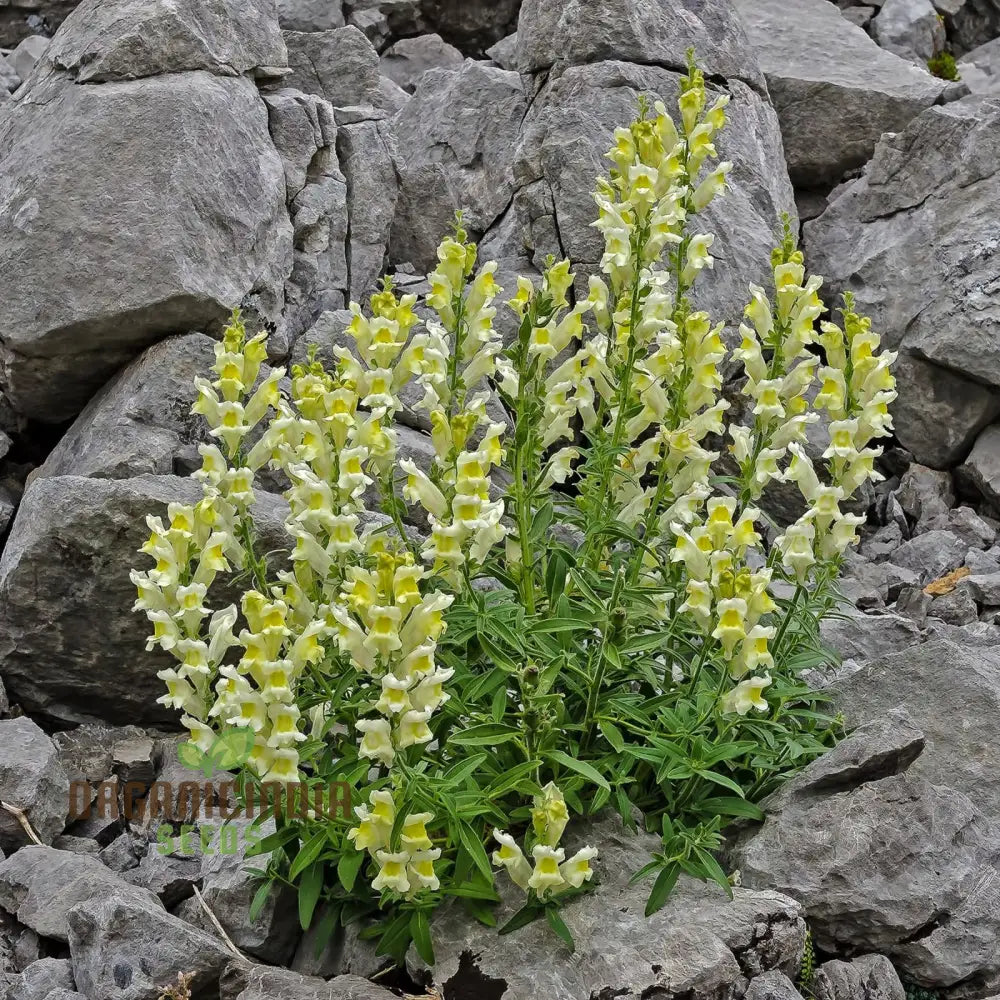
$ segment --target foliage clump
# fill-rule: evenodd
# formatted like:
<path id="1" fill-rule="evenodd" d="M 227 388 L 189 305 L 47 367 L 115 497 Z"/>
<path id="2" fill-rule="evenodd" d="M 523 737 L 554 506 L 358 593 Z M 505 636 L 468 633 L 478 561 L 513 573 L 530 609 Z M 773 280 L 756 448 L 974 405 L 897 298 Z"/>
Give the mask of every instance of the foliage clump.
<path id="1" fill-rule="evenodd" d="M 927 62 L 928 71 L 936 77 L 953 82 L 960 80 L 960 76 L 954 55 L 950 51 L 944 50 L 934 54 Z"/>
<path id="2" fill-rule="evenodd" d="M 700 275 L 714 266 L 713 237 L 699 228 L 700 214 L 726 191 L 731 164 L 718 162 L 715 140 L 726 121 L 727 96 L 711 98 L 693 62 L 681 83 L 676 124 L 659 101 L 615 134 L 610 174 L 596 182 L 597 226 L 606 244 L 599 275 L 577 276 L 568 261 L 550 261 L 539 279 L 520 278 L 507 303 L 518 329 L 508 344 L 494 325 L 501 293 L 493 261 L 482 265 L 460 224 L 442 243 L 424 300 L 397 294 L 389 280 L 364 312 L 358 305 L 329 366 L 315 358 L 292 368 L 290 393 L 281 389 L 282 370 L 262 374 L 267 344 L 235 318 L 218 347 L 213 379 L 199 378 L 196 411 L 206 419 L 214 443 L 201 446 L 203 499 L 149 519 L 152 568 L 134 572 L 141 609 L 154 625 L 149 644 L 174 654 L 162 703 L 180 712 L 194 744 L 206 751 L 221 731 L 249 730 L 245 785 L 350 782 L 354 815 L 293 817 L 277 806 L 268 879 L 297 884 L 304 927 L 322 903 L 328 927 L 373 917 L 383 952 L 400 956 L 412 941 L 431 962 L 430 913 L 451 897 L 491 924 L 498 869 L 523 893 L 524 906 L 507 929 L 541 916 L 572 946 L 559 906 L 591 885 L 600 846 L 567 847 L 569 821 L 611 808 L 633 829 L 637 810 L 663 842 L 640 876 L 652 880 L 649 913 L 662 906 L 681 873 L 730 885 L 713 853 L 730 818 L 760 816 L 754 803 L 831 742 L 833 726 L 797 674 L 818 661 L 818 619 L 834 606 L 836 574 L 862 520 L 848 503 L 872 479 L 894 392 L 890 355 L 847 297 L 839 324 L 822 319 L 821 279 L 808 276 L 788 226 L 771 259 L 771 288 L 751 287 L 738 348 L 728 349 L 720 324 L 690 298 Z M 272 570 L 254 530 L 255 476 L 266 467 L 287 478 L 289 560 Z M 430 431 L 432 457 L 399 460 L 395 421 L 405 396 Z M 759 504 L 769 485 L 796 484 L 803 514 L 785 527 L 771 523 Z M 240 572 L 245 589 L 239 606 L 213 607 L 208 596 L 218 578 Z M 749 421 L 731 419 L 722 379 L 739 369 Z M 806 434 L 814 424 L 827 428 L 821 458 L 811 457 Z M 718 473 L 723 449 L 733 458 L 734 475 Z"/>

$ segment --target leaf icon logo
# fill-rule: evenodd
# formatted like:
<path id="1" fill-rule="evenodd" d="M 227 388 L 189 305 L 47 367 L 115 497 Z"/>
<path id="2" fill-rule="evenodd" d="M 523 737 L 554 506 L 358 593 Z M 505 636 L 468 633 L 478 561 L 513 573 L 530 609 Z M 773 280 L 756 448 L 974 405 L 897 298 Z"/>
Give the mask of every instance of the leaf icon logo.
<path id="1" fill-rule="evenodd" d="M 216 738 L 207 751 L 203 751 L 192 742 L 182 743 L 178 748 L 178 760 L 188 769 L 201 772 L 207 778 L 211 778 L 215 772 L 225 772 L 230 771 L 246 763 L 250 756 L 254 746 L 255 734 L 251 728 L 231 728 Z"/>

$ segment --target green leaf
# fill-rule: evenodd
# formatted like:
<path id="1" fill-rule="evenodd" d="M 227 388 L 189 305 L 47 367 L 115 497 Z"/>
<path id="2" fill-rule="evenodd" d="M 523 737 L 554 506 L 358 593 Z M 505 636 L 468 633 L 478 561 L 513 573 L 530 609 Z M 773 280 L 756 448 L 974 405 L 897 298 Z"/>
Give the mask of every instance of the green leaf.
<path id="1" fill-rule="evenodd" d="M 708 877 L 721 886 L 727 893 L 730 898 L 733 898 L 733 890 L 728 878 L 716 859 L 710 853 L 704 849 L 699 847 L 695 847 L 695 853 L 706 873 Z"/>
<path id="2" fill-rule="evenodd" d="M 359 851 L 350 851 L 341 855 L 337 865 L 337 873 L 339 882 L 348 893 L 352 892 L 359 872 L 366 858 L 365 852 Z"/>
<path id="3" fill-rule="evenodd" d="M 461 843 L 472 859 L 476 866 L 483 875 L 492 882 L 493 874 L 489 859 L 485 849 L 480 839 L 470 825 L 460 820 L 459 829 Z"/>
<path id="4" fill-rule="evenodd" d="M 551 761 L 559 764 L 567 769 L 579 774 L 600 787 L 610 791 L 610 784 L 591 764 L 578 760 L 559 750 L 546 752 L 545 757 Z"/>
<path id="5" fill-rule="evenodd" d="M 448 737 L 448 743 L 469 746 L 494 746 L 520 737 L 520 729 L 508 725 L 492 723 L 482 724 L 462 731 L 454 732 Z"/>
<path id="6" fill-rule="evenodd" d="M 304 845 L 295 858 L 291 865 L 288 876 L 290 881 L 295 881 L 299 874 L 306 870 L 319 856 L 327 842 L 327 831 L 323 829 L 316 832 Z"/>
<path id="7" fill-rule="evenodd" d="M 662 870 L 657 878 L 646 904 L 645 915 L 648 917 L 659 911 L 666 903 L 679 877 L 680 869 L 676 863 L 671 863 Z"/>
<path id="8" fill-rule="evenodd" d="M 520 782 L 535 772 L 541 762 L 534 760 L 520 764 L 502 774 L 486 788 L 485 795 L 491 799 L 498 798 L 507 792 L 517 787 Z"/>
<path id="9" fill-rule="evenodd" d="M 625 748 L 625 741 L 620 729 L 608 720 L 600 720 L 598 724 L 600 730 L 614 750 L 619 753 L 623 752 Z"/>
<path id="10" fill-rule="evenodd" d="M 258 888 L 251 903 L 248 915 L 251 925 L 256 922 L 268 900 L 273 886 L 273 881 L 269 878 Z"/>
<path id="11" fill-rule="evenodd" d="M 324 863 L 316 860 L 306 871 L 299 884 L 298 903 L 299 920 L 303 931 L 308 930 L 323 888 L 324 876 Z"/>
<path id="12" fill-rule="evenodd" d="M 759 821 L 764 819 L 764 813 L 754 804 L 744 799 L 735 797 L 713 797 L 701 800 L 698 806 L 700 812 L 716 815 L 740 817 Z"/>
<path id="13" fill-rule="evenodd" d="M 446 771 L 443 776 L 443 781 L 448 784 L 457 786 L 463 784 L 466 778 L 480 767 L 488 759 L 488 754 L 479 753 L 458 762 Z"/>
<path id="14" fill-rule="evenodd" d="M 433 967 L 435 963 L 435 959 L 427 911 L 423 910 L 416 910 L 412 915 L 410 922 L 410 934 L 419 955 L 428 966 Z"/>
<path id="15" fill-rule="evenodd" d="M 714 771 L 695 768 L 694 771 L 699 777 L 728 789 L 740 797 L 745 797 L 743 790 L 735 781 Z"/>
<path id="16" fill-rule="evenodd" d="M 499 935 L 506 935 L 530 924 L 539 918 L 543 912 L 543 908 L 536 903 L 532 902 L 527 904 L 514 914 L 509 921 L 502 926 L 498 932 Z"/>
<path id="17" fill-rule="evenodd" d="M 575 952 L 575 943 L 571 933 L 562 918 L 557 905 L 550 905 L 546 907 L 546 915 L 549 925 L 564 942 L 567 946 L 571 954 Z"/>
<path id="18" fill-rule="evenodd" d="M 256 736 L 255 732 L 247 727 L 236 727 L 227 729 L 215 739 L 207 755 L 217 771 L 230 771 L 247 762 L 253 749 Z"/>
<path id="19" fill-rule="evenodd" d="M 531 624 L 527 630 L 529 634 L 543 634 L 570 631 L 592 631 L 594 627 L 593 622 L 571 618 L 550 618 Z"/>

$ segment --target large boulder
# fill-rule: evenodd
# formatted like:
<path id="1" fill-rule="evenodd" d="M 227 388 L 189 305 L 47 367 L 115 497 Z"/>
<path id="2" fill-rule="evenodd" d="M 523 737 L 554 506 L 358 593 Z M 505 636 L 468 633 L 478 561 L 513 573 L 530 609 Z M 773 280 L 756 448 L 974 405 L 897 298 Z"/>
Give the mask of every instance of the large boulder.
<path id="1" fill-rule="evenodd" d="M 431 976 L 440 994 L 462 1000 L 491 995 L 508 1000 L 531 1000 L 543 996 L 551 998 L 669 996 L 725 997 L 739 995 L 754 976 L 774 968 L 795 975 L 804 940 L 804 926 L 796 904 L 781 894 L 736 888 L 731 901 L 719 887 L 701 885 L 683 875 L 668 903 L 648 920 L 643 914 L 650 882 L 630 883 L 630 878 L 659 846 L 658 838 L 627 832 L 616 815 L 599 821 L 580 833 L 600 848 L 600 881 L 593 891 L 570 903 L 560 912 L 575 939 L 575 954 L 555 945 L 549 932 L 533 925 L 503 936 L 470 920 L 464 908 L 449 905 L 438 911 L 432 927 L 437 962 Z M 524 897 L 505 880 L 499 881 L 506 903 L 500 919 L 512 916 Z M 408 963 L 419 976 L 424 965 L 411 950 Z"/>
<path id="2" fill-rule="evenodd" d="M 145 564 L 136 551 L 149 535 L 144 518 L 149 513 L 162 515 L 169 501 L 194 502 L 202 496 L 199 484 L 169 476 L 147 476 L 121 481 L 61 476 L 37 479 L 27 490 L 0 563 L 0 653 L 5 681 L 13 697 L 27 709 L 64 722 L 102 719 L 116 724 L 173 721 L 174 715 L 155 703 L 163 688 L 155 673 L 169 664 L 167 653 L 144 651 L 148 622 L 130 609 L 136 592 L 128 577 L 130 568 Z M 282 501 L 263 493 L 254 515 L 268 551 L 281 546 L 284 537 Z"/>
<path id="3" fill-rule="evenodd" d="M 517 38 L 518 65 L 521 73 L 559 75 L 567 68 L 614 59 L 681 71 L 686 67 L 688 50 L 694 47 L 699 62 L 707 74 L 742 80 L 762 89 L 763 77 L 744 30 L 730 0 L 693 4 L 676 0 L 650 4 L 639 0 L 607 0 L 601 3 L 579 0 L 524 0 L 518 25 Z"/>
<path id="4" fill-rule="evenodd" d="M 946 85 L 921 68 L 879 47 L 860 27 L 849 22 L 829 0 L 797 0 L 793 18 L 785 0 L 733 0 L 762 66 L 781 127 L 791 178 L 798 187 L 829 188 L 847 171 L 868 161 L 882 132 L 901 130 L 911 119 L 936 101 Z"/>
<path id="5" fill-rule="evenodd" d="M 56 748 L 50 738 L 29 718 L 22 718 L 0 721 L 0 801 L 21 811 L 36 836 L 48 844 L 63 831 L 69 811 L 69 780 L 60 762 Z M 17 817 L 6 810 L 0 809 L 0 860 L 4 851 L 13 851 L 30 840 L 28 834 Z"/>
<path id="6" fill-rule="evenodd" d="M 88 997 L 121 1000 L 157 1000 L 166 985 L 176 981 L 178 972 L 189 974 L 191 995 L 196 998 L 218 997 L 219 978 L 234 955 L 217 936 L 211 935 L 166 912 L 155 898 L 151 900 L 131 894 L 117 894 L 80 903 L 69 912 L 69 945 L 74 977 L 78 986 Z"/>
<path id="7" fill-rule="evenodd" d="M 819 218 L 805 225 L 806 250 L 812 268 L 826 276 L 830 295 L 851 290 L 861 312 L 869 314 L 889 345 L 924 362 L 903 365 L 899 371 L 898 434 L 923 464 L 951 464 L 960 460 L 976 432 L 994 415 L 996 391 L 1000 384 L 1000 310 L 995 293 L 997 248 L 1000 230 L 993 207 L 1000 194 L 1000 99 L 969 100 L 926 110 L 903 131 L 883 137 L 864 176 L 843 189 Z M 937 434 L 917 406 L 927 405 L 927 392 L 937 424 Z M 938 367 L 948 371 L 937 384 Z"/>
<path id="8" fill-rule="evenodd" d="M 911 776 L 951 789 L 970 798 L 989 821 L 1000 824 L 1000 748 L 992 737 L 994 710 L 1000 712 L 1000 651 L 992 648 L 972 648 L 942 637 L 876 658 L 829 689 L 837 708 L 843 712 L 850 727 L 859 726 L 881 717 L 900 705 L 923 734 L 928 746 L 910 770 Z"/>
<path id="9" fill-rule="evenodd" d="M 269 75 L 271 63 L 284 64 L 285 52 L 272 0 L 237 5 L 229 0 L 142 3 L 138 0 L 85 1 L 66 21 L 27 85 L 19 90 L 0 124 L 0 262 L 12 291 L 0 304 L 0 329 L 6 390 L 15 408 L 34 418 L 57 422 L 75 414 L 107 377 L 144 347 L 170 332 L 212 327 L 251 293 L 269 315 L 276 318 L 294 259 L 281 160 L 269 135 L 267 110 L 251 75 Z"/>
<path id="10" fill-rule="evenodd" d="M 66 943 L 69 933 L 68 916 L 73 907 L 84 902 L 118 897 L 135 899 L 161 910 L 161 905 L 154 894 L 146 889 L 128 885 L 96 858 L 48 847 L 29 846 L 18 851 L 0 864 L 0 906 L 41 936 Z"/>
<path id="11" fill-rule="evenodd" d="M 1000 861 L 1000 834 L 966 795 L 919 775 L 923 735 L 898 709 L 892 716 L 875 719 L 859 729 L 827 757 L 820 758 L 764 803 L 766 818 L 762 825 L 746 830 L 731 851 L 730 862 L 739 867 L 746 885 L 786 892 L 803 904 L 816 945 L 823 951 L 848 954 L 876 950 L 892 958 L 914 983 L 931 988 L 958 987 L 959 995 L 994 989 L 1000 982 L 1000 955 L 995 948 L 1000 919 L 995 903 L 996 866 Z"/>
<path id="12" fill-rule="evenodd" d="M 294 88 L 323 97 L 336 107 L 377 104 L 379 84 L 379 56 L 370 42 L 360 30 L 352 25 L 328 31 L 304 32 L 285 32 L 289 64 L 292 71 L 286 82 Z"/>
<path id="13" fill-rule="evenodd" d="M 527 103 L 518 74 L 468 60 L 461 68 L 431 70 L 421 77 L 414 95 L 392 119 L 393 128 L 399 140 L 399 194 L 388 253 L 392 263 L 411 263 L 425 272 L 436 265 L 436 248 L 453 223 L 456 210 L 463 210 L 466 227 L 474 236 L 481 236 L 506 211 L 515 190 L 513 160 Z"/>

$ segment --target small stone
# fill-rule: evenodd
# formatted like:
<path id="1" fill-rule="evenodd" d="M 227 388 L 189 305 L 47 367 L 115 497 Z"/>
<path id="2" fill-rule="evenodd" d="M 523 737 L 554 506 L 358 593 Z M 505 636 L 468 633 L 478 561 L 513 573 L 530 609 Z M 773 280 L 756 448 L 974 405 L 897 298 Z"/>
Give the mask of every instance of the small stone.
<path id="1" fill-rule="evenodd" d="M 871 21 L 876 12 L 876 8 L 868 6 L 851 6 L 853 7 L 842 8 L 841 13 L 847 20 L 861 28 L 866 28 Z"/>
<path id="2" fill-rule="evenodd" d="M 926 620 L 934 598 L 924 592 L 923 588 L 916 586 L 906 586 L 901 589 L 896 601 L 895 606 L 898 613 L 910 619 L 918 626 L 922 626 Z"/>
<path id="3" fill-rule="evenodd" d="M 56 990 L 74 991 L 75 987 L 72 966 L 69 960 L 52 958 L 43 958 L 24 969 L 17 985 L 8 995 L 8 1000 L 48 1000 Z"/>
<path id="4" fill-rule="evenodd" d="M 927 612 L 928 618 L 936 618 L 953 625 L 964 625 L 977 620 L 979 612 L 976 602 L 968 588 L 960 586 L 948 594 L 935 597 Z"/>
<path id="5" fill-rule="evenodd" d="M 912 570 L 919 575 L 921 581 L 925 583 L 938 578 L 962 565 L 969 545 L 951 531 L 933 530 L 916 536 L 900 545 L 892 555 L 893 562 L 898 566 Z"/>
<path id="6" fill-rule="evenodd" d="M 32 35 L 22 40 L 16 47 L 7 59 L 18 77 L 23 81 L 27 79 L 34 67 L 49 47 L 50 39 L 39 35 Z"/>
<path id="7" fill-rule="evenodd" d="M 392 1000 L 393 995 L 381 987 L 357 976 L 339 976 L 328 981 L 312 977 L 306 977 L 285 969 L 275 969 L 234 962 L 224 972 L 220 986 L 220 1000 Z"/>
<path id="8" fill-rule="evenodd" d="M 914 463 L 903 474 L 896 496 L 904 511 L 914 523 L 918 526 L 940 516 L 946 516 L 955 503 L 955 496 L 950 473 L 938 470 Z"/>
<path id="9" fill-rule="evenodd" d="M 410 94 L 415 91 L 417 83 L 426 71 L 436 68 L 451 68 L 459 66 L 464 62 L 464 57 L 460 51 L 443 40 L 439 35 L 431 34 L 399 40 L 380 56 L 381 72 Z"/>
<path id="10" fill-rule="evenodd" d="M 897 548 L 902 544 L 904 537 L 899 525 L 892 523 L 878 528 L 875 533 L 864 540 L 859 547 L 860 553 L 866 558 L 876 562 L 889 559 Z"/>

